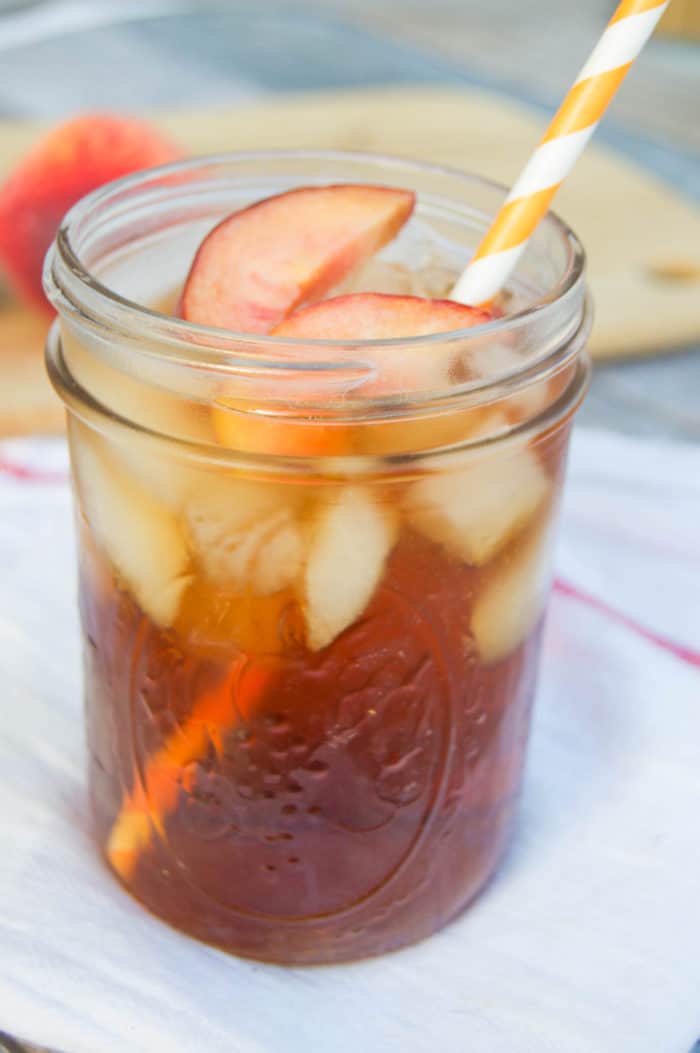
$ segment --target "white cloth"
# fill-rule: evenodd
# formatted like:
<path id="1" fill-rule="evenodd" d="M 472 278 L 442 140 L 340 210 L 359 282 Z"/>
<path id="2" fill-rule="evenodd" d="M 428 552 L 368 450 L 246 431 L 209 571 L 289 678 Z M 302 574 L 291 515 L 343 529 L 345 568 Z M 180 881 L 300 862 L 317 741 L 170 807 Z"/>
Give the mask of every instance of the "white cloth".
<path id="1" fill-rule="evenodd" d="M 179 935 L 143 910 L 110 878 L 93 848 L 86 811 L 73 545 L 68 485 L 50 479 L 64 452 L 57 443 L 13 443 L 0 450 L 0 648 L 4 691 L 0 743 L 0 1028 L 69 1053 L 385 1053 L 688 1053 L 700 1033 L 700 476 L 700 449 L 579 432 L 574 441 L 558 558 L 559 577 L 656 633 L 687 647 L 680 657 L 618 618 L 561 590 L 553 598 L 519 829 L 512 851 L 495 882 L 472 909 L 441 933 L 415 948 L 349 967 L 280 969 L 235 959 Z M 17 463 L 41 465 L 46 481 L 15 479 Z"/>

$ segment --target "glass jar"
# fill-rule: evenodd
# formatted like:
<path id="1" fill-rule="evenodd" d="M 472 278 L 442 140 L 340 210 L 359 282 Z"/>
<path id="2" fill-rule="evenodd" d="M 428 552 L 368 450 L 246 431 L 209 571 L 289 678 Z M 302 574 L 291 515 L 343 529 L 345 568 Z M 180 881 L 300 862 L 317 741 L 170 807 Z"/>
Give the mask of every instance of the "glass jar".
<path id="1" fill-rule="evenodd" d="M 411 339 L 346 343 L 256 337 L 195 325 L 175 317 L 179 291 L 200 240 L 222 217 L 250 202 L 294 186 L 350 182 L 407 187 L 417 192 L 416 219 L 361 279 L 374 288 L 444 295 L 500 205 L 503 189 L 457 172 L 387 158 L 327 153 L 234 155 L 187 162 L 124 179 L 87 197 L 68 214 L 46 263 L 46 288 L 60 318 L 48 341 L 48 371 L 66 407 L 76 497 L 91 799 L 98 845 L 125 888 L 156 914 L 191 935 L 244 955 L 279 962 L 329 962 L 376 954 L 426 937 L 462 910 L 486 884 L 508 844 L 521 780 L 549 581 L 553 534 L 572 417 L 584 394 L 589 370 L 584 348 L 590 322 L 579 242 L 554 215 L 542 222 L 494 320 L 470 329 Z"/>

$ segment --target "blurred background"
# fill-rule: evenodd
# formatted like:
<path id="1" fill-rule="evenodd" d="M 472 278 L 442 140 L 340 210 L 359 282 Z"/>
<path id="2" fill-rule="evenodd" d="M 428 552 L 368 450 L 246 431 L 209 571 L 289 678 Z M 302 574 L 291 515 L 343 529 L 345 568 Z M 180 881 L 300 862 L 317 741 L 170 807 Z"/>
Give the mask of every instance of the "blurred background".
<path id="1" fill-rule="evenodd" d="M 108 110 L 146 116 L 189 152 L 297 145 L 368 149 L 457 164 L 511 183 L 616 4 L 609 0 L 443 0 L 19 0 L 0 0 L 0 180 L 7 178 L 48 125 L 85 110 Z M 700 383 L 700 1 L 674 0 L 659 32 L 629 76 L 586 157 L 555 203 L 586 243 L 597 310 L 593 349 L 599 364 L 583 421 L 639 434 L 667 434 L 700 441 L 700 420 L 695 395 Z M 7 266 L 0 290 L 0 436 L 55 430 L 61 427 L 61 412 L 43 377 L 40 351 L 47 320 L 15 294 Z"/>
<path id="2" fill-rule="evenodd" d="M 4 55 L 0 70 L 0 104 L 4 116 L 59 116 L 74 106 L 157 106 L 247 97 L 266 91 L 299 91 L 368 84 L 453 81 L 463 76 L 513 92 L 518 97 L 548 107 L 558 100 L 615 6 L 614 0 L 531 0 L 526 6 L 511 0 L 246 0 L 0 0 L 0 45 Z M 633 72 L 613 108 L 611 119 L 672 144 L 699 149 L 700 55 L 691 40 L 700 40 L 700 6 L 696 0 L 674 0 L 657 37 Z"/>

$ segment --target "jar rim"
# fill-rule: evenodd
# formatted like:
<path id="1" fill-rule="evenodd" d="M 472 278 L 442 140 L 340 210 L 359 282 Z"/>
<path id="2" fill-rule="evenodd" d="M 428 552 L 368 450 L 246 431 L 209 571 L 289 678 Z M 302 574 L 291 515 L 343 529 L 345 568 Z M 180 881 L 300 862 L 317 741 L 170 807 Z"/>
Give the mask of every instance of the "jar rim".
<path id="1" fill-rule="evenodd" d="M 507 188 L 495 181 L 451 167 L 386 155 L 353 151 L 312 150 L 232 151 L 188 159 L 139 172 L 109 183 L 82 198 L 65 216 L 44 264 L 44 280 L 47 296 L 58 310 L 69 310 L 91 318 L 107 317 L 110 327 L 126 333 L 137 324 L 141 333 L 160 343 L 158 357 L 177 359 L 190 354 L 193 346 L 205 351 L 213 366 L 232 362 L 232 356 L 244 366 L 249 356 L 257 368 L 279 366 L 274 354 L 284 349 L 338 352 L 428 348 L 456 340 L 473 341 L 511 332 L 543 314 L 580 289 L 582 295 L 585 267 L 585 252 L 577 236 L 555 212 L 548 212 L 541 225 L 552 230 L 566 251 L 565 265 L 554 286 L 517 311 L 475 326 L 420 336 L 362 340 L 304 339 L 245 333 L 198 324 L 164 314 L 125 297 L 102 282 L 84 263 L 75 236 L 103 208 L 118 204 L 124 194 L 152 185 L 176 188 L 183 175 L 245 163 L 297 162 L 374 164 L 383 169 L 458 179 L 465 185 L 506 194 Z M 338 362 L 300 357 L 300 369 L 337 369 Z M 287 355 L 280 358 L 284 371 L 294 370 L 294 364 Z M 340 368 L 347 370 L 346 358 Z"/>
<path id="2" fill-rule="evenodd" d="M 356 474 L 358 463 L 362 462 L 364 475 L 396 474 L 418 476 L 438 464 L 445 467 L 464 452 L 490 447 L 512 441 L 528 441 L 557 427 L 573 416 L 588 391 L 591 372 L 590 359 L 583 353 L 590 328 L 591 316 L 587 299 L 583 322 L 573 342 L 575 371 L 566 387 L 555 400 L 533 416 L 493 432 L 478 433 L 452 443 L 420 450 L 377 455 L 303 455 L 245 451 L 181 437 L 176 440 L 179 448 L 201 463 L 225 462 L 228 468 L 247 471 L 252 469 L 275 478 L 290 475 L 315 473 L 339 481 Z M 158 445 L 172 443 L 173 437 L 149 425 L 126 418 L 98 401 L 79 384 L 67 368 L 60 351 L 58 325 L 54 322 L 49 331 L 46 348 L 46 364 L 50 380 L 69 411 L 98 431 L 115 429 L 122 432 L 138 432 L 143 439 Z"/>
<path id="3" fill-rule="evenodd" d="M 592 319 L 584 276 L 585 256 L 577 237 L 559 217 L 548 213 L 535 235 L 534 256 L 521 274 L 521 283 L 542 293 L 521 309 L 476 326 L 423 336 L 361 341 L 306 340 L 236 332 L 193 324 L 127 299 L 92 273 L 83 256 L 108 264 L 133 244 L 147 250 L 148 238 L 176 226 L 218 217 L 240 193 L 277 193 L 289 186 L 336 184 L 342 182 L 405 186 L 415 189 L 429 223 L 448 224 L 479 237 L 506 190 L 490 180 L 445 167 L 376 154 L 340 151 L 288 150 L 227 153 L 179 162 L 127 176 L 89 194 L 68 213 L 45 263 L 45 288 L 70 333 L 112 368 L 187 401 L 213 403 L 233 391 L 237 412 L 276 416 L 290 421 L 365 422 L 428 417 L 505 399 L 578 363 L 566 392 L 546 409 L 492 436 L 495 440 L 549 428 L 575 409 L 587 386 L 588 367 L 583 352 Z M 101 415 L 113 425 L 132 427 L 155 439 L 184 437 L 162 434 L 149 419 L 129 419 L 117 402 L 86 386 L 86 376 L 73 375 L 55 328 L 47 344 L 47 363 L 52 381 L 69 408 L 96 421 Z M 446 362 L 466 361 L 475 353 L 487 367 L 446 374 L 430 368 L 428 381 L 400 382 L 387 390 L 373 387 L 373 377 L 391 374 L 392 354 L 426 349 Z M 509 342 L 522 348 L 520 355 L 492 355 L 491 350 Z M 458 442 L 458 448 L 488 443 L 489 436 Z M 403 454 L 387 455 L 384 467 L 403 463 Z M 291 462 L 288 456 L 268 455 L 280 466 Z M 247 464 L 258 456 L 252 453 L 241 456 Z"/>

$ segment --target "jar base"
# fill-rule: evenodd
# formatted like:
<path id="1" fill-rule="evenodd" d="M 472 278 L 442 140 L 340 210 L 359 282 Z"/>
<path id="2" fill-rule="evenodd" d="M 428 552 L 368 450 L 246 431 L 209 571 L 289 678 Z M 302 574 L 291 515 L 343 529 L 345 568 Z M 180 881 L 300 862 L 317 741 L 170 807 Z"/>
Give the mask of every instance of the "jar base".
<path id="1" fill-rule="evenodd" d="M 487 857 L 480 860 L 481 865 L 465 893 L 443 910 L 435 911 L 425 899 L 422 906 L 406 905 L 411 911 L 411 917 L 401 905 L 395 910 L 393 919 L 384 926 L 380 915 L 371 927 L 363 929 L 352 916 L 302 919 L 293 923 L 245 916 L 228 923 L 224 932 L 221 922 L 206 918 L 204 909 L 198 917 L 191 910 L 186 917 L 179 917 L 165 906 L 168 901 L 157 896 L 157 882 L 151 881 L 147 892 L 128 885 L 103 854 L 107 867 L 128 895 L 153 916 L 181 934 L 236 957 L 271 964 L 291 966 L 312 966 L 348 963 L 379 957 L 417 944 L 436 934 L 454 922 L 473 905 L 497 875 L 510 846 L 514 826 L 512 808 L 508 820 L 502 825 Z M 161 880 L 166 883 L 168 874 L 160 869 Z"/>

